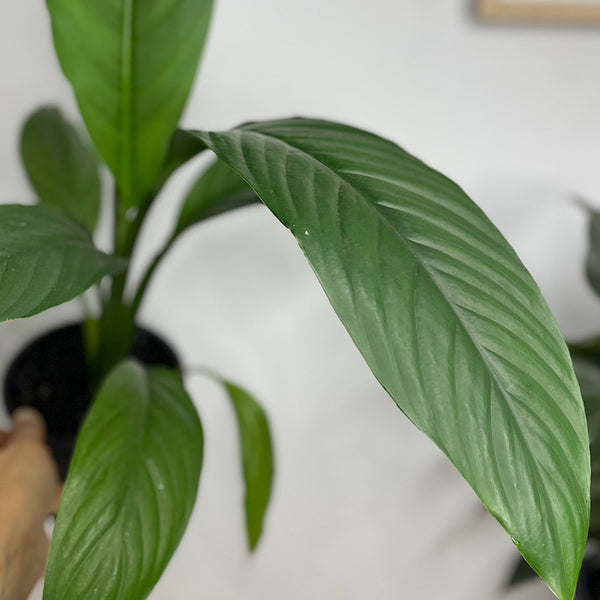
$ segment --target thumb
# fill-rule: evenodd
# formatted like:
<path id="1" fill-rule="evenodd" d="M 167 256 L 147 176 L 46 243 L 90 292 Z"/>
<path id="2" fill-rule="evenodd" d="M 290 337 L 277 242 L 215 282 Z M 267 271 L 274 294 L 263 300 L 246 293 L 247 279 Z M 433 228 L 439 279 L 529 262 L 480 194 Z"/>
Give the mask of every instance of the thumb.
<path id="1" fill-rule="evenodd" d="M 12 414 L 13 424 L 13 430 L 10 438 L 9 443 L 19 440 L 27 440 L 44 442 L 46 435 L 46 427 L 45 422 L 41 414 L 36 410 L 30 407 L 20 407 Z"/>

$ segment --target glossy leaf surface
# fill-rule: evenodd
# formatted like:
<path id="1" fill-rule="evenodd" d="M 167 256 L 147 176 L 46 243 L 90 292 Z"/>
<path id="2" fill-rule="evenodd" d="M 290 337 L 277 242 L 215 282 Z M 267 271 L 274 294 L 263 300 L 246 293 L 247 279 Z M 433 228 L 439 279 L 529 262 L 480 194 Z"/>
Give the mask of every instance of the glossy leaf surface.
<path id="1" fill-rule="evenodd" d="M 199 222 L 214 216 L 259 202 L 258 198 L 255 193 L 242 178 L 223 161 L 217 160 L 203 173 L 188 193 L 181 212 L 177 228 L 178 233 Z"/>
<path id="2" fill-rule="evenodd" d="M 202 429 L 197 414 L 176 372 L 161 368 L 148 369 L 133 361 L 127 361 L 120 364 L 105 380 L 80 433 L 55 525 L 45 583 L 44 600 L 142 600 L 147 597 L 163 571 L 181 538 L 195 502 L 202 462 L 203 444 Z"/>
<path id="3" fill-rule="evenodd" d="M 198 133 L 199 137 L 244 178 L 279 219 L 295 235 L 334 308 L 377 378 L 407 416 L 447 454 L 487 507 L 507 531 L 523 555 L 561 600 L 572 600 L 588 530 L 590 470 L 588 440 L 583 405 L 566 347 L 555 321 L 534 282 L 502 235 L 458 186 L 394 144 L 358 129 L 321 121 L 296 119 L 246 125 L 228 132 Z"/>
<path id="4" fill-rule="evenodd" d="M 84 121 L 99 152 L 114 173 L 125 206 L 139 205 L 153 188 L 159 175 L 171 136 L 176 127 L 193 81 L 208 29 L 213 0 L 104 0 L 100 2 L 85 0 L 46 0 L 51 16 L 55 47 L 63 70 L 73 86 Z"/>
<path id="5" fill-rule="evenodd" d="M 240 437 L 242 462 L 245 485 L 245 505 L 246 523 L 249 547 L 251 551 L 257 546 L 262 532 L 264 516 L 268 505 L 271 493 L 274 469 L 272 442 L 267 417 L 259 403 L 244 390 L 230 383 L 226 383 L 225 386 L 232 402 L 238 425 Z"/>
<path id="6" fill-rule="evenodd" d="M 113 275 L 124 270 L 127 264 L 125 259 L 104 254 L 95 248 L 89 233 L 84 226 L 61 209 L 43 205 L 34 206 L 2 205 L 0 209 L 0 321 L 30 316 L 74 298 L 106 275 Z"/>
<path id="7" fill-rule="evenodd" d="M 100 205 L 100 182 L 98 170 L 98 161 L 93 150 L 70 123 L 66 121 L 58 109 L 47 106 L 37 111 L 28 118 L 21 133 L 21 156 L 27 175 L 41 202 L 64 209 L 86 226 L 89 231 L 93 233 L 97 222 Z"/>

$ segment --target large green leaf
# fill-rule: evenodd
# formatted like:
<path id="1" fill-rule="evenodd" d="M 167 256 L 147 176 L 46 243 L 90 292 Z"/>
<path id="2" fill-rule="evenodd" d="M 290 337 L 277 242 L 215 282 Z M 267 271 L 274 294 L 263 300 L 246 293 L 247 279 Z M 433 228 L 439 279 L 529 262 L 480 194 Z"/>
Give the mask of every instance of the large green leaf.
<path id="1" fill-rule="evenodd" d="M 159 175 L 163 159 L 191 88 L 208 29 L 213 0 L 47 0 L 52 22 L 55 47 L 64 72 L 72 84 L 84 119 L 96 147 L 115 175 L 125 206 L 140 204 L 152 189 Z"/>
<path id="2" fill-rule="evenodd" d="M 96 398 L 79 436 L 56 521 L 46 575 L 44 600 L 144 600 L 153 588 L 181 539 L 195 501 L 202 463 L 203 437 L 199 419 L 177 373 L 163 368 L 147 369 L 132 360 L 120 364 L 107 378 Z"/>
<path id="3" fill-rule="evenodd" d="M 202 174 L 189 191 L 184 202 L 177 227 L 177 232 L 181 232 L 188 227 L 211 217 L 219 215 L 231 210 L 257 203 L 259 200 L 255 193 L 241 177 L 224 162 L 216 159 Z"/>
<path id="4" fill-rule="evenodd" d="M 80 294 L 104 276 L 113 275 L 125 269 L 127 261 L 119 257 L 106 255 L 95 248 L 88 231 L 63 210 L 49 206 L 1 205 L 0 210 L 0 322 L 10 319 L 26 317 L 67 301 Z"/>
<path id="5" fill-rule="evenodd" d="M 283 224 L 295 235 L 334 307 L 374 374 L 409 418 L 445 452 L 514 541 L 523 555 L 561 600 L 572 600 L 582 559 L 589 521 L 590 462 L 585 416 L 579 390 L 562 336 L 534 281 L 500 233 L 459 187 L 389 141 L 347 126 L 320 121 L 295 119 L 246 125 L 228 132 L 198 133 L 199 137 L 247 181 Z"/>
<path id="6" fill-rule="evenodd" d="M 94 231 L 98 217 L 100 205 L 100 183 L 97 158 L 91 147 L 81 137 L 73 126 L 66 121 L 58 109 L 51 107 L 46 107 L 38 110 L 27 119 L 21 134 L 21 152 L 23 163 L 29 179 L 41 202 L 64 209 L 84 224 L 90 232 Z"/>
<path id="7" fill-rule="evenodd" d="M 262 531 L 264 516 L 270 499 L 274 469 L 271 437 L 267 418 L 260 404 L 244 390 L 235 385 L 225 382 L 225 386 L 232 402 L 237 419 L 240 437 L 243 472 L 246 490 L 245 497 L 245 505 L 246 523 L 249 547 L 252 551 L 259 542 Z"/>

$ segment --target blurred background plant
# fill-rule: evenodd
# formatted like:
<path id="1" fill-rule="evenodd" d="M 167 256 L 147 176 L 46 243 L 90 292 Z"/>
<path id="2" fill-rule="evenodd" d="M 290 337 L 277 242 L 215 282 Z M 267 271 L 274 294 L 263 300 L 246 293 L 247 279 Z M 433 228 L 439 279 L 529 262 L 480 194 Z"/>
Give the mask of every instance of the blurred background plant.
<path id="1" fill-rule="evenodd" d="M 574 368 L 581 390 L 586 412 L 590 441 L 592 481 L 591 486 L 591 510 L 588 546 L 578 585 L 576 600 L 598 600 L 600 596 L 600 331 L 579 341 L 567 341 Z M 594 293 L 600 298 L 600 211 L 588 202 L 580 198 L 576 198 L 577 204 L 585 211 L 588 222 L 588 245 L 585 266 L 586 279 Z M 519 585 L 538 576 L 520 556 L 509 580 L 509 587 Z"/>

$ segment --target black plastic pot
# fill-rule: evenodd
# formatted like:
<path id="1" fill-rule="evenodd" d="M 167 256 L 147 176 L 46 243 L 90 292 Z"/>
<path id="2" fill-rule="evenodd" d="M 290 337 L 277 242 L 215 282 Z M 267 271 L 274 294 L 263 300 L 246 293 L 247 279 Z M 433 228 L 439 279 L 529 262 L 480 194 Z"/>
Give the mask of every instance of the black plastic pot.
<path id="1" fill-rule="evenodd" d="M 20 406 L 31 406 L 39 410 L 46 420 L 48 428 L 48 443 L 57 461 L 62 479 L 66 477 L 77 434 L 92 400 L 91 384 L 85 360 L 81 324 L 72 324 L 51 331 L 34 340 L 19 353 L 7 370 L 4 383 L 4 396 L 7 409 L 11 413 Z M 177 356 L 168 344 L 156 335 L 142 328 L 137 327 L 130 355 L 147 365 L 159 365 L 176 368 L 180 365 Z"/>

